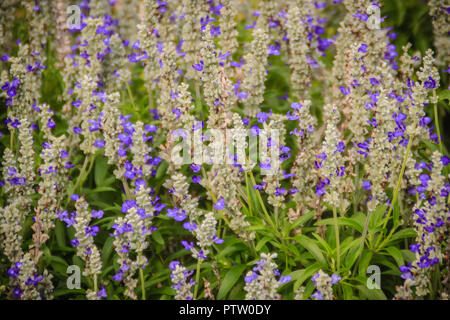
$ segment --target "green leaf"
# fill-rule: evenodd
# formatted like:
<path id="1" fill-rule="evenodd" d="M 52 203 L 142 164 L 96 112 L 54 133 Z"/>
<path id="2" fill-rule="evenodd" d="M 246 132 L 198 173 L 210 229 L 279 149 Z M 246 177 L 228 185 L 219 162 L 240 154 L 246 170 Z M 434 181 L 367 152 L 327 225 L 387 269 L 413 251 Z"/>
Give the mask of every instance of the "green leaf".
<path id="1" fill-rule="evenodd" d="M 113 247 L 114 238 L 112 237 L 108 237 L 103 246 L 103 248 L 101 252 L 102 258 L 102 262 L 105 266 L 106 265 L 111 254 Z"/>
<path id="2" fill-rule="evenodd" d="M 389 246 L 391 247 L 386 248 L 386 250 L 394 259 L 399 267 L 405 264 L 404 261 L 402 254 L 398 248 L 393 246 Z"/>
<path id="3" fill-rule="evenodd" d="M 343 283 L 342 282 L 342 287 L 344 298 L 344 300 L 353 300 L 353 290 L 351 286 L 347 284 Z"/>
<path id="4" fill-rule="evenodd" d="M 235 284 L 239 279 L 246 268 L 246 265 L 239 265 L 231 268 L 227 273 L 224 278 L 219 290 L 217 297 L 218 300 L 224 299 L 229 292 L 233 287 Z"/>
<path id="5" fill-rule="evenodd" d="M 318 246 L 315 241 L 303 235 L 299 235 L 294 237 L 295 240 L 309 252 L 310 252 L 315 259 L 322 264 L 326 264 L 326 261 L 322 253 L 322 252 Z"/>
<path id="6" fill-rule="evenodd" d="M 406 9 L 404 5 L 404 1 L 402 0 L 395 0 L 396 8 L 397 8 L 396 13 L 397 19 L 396 23 L 398 27 L 399 26 L 402 25 L 403 22 L 405 17 L 406 11 Z"/>
<path id="7" fill-rule="evenodd" d="M 383 223 L 383 216 L 386 211 L 388 207 L 385 205 L 381 205 L 377 207 L 372 214 L 371 217 L 369 224 L 369 230 L 373 230 L 375 229 Z"/>
<path id="8" fill-rule="evenodd" d="M 57 243 L 59 247 L 64 247 L 66 246 L 65 235 L 65 227 L 62 221 L 57 220 L 55 224 L 55 232 Z"/>
<path id="9" fill-rule="evenodd" d="M 66 261 L 60 257 L 58 256 L 50 256 L 50 264 L 53 269 L 58 273 L 64 276 L 67 276 L 67 271 L 68 265 Z"/>
<path id="10" fill-rule="evenodd" d="M 159 230 L 154 231 L 151 235 L 152 237 L 158 244 L 163 245 L 165 244 L 165 242 Z"/>
<path id="11" fill-rule="evenodd" d="M 373 252 L 368 250 L 364 250 L 362 253 L 358 268 L 359 268 L 359 275 L 364 276 L 367 274 L 367 269 L 370 263 L 373 256 Z"/>
<path id="12" fill-rule="evenodd" d="M 360 252 L 360 248 L 358 247 L 354 247 L 354 248 L 350 250 L 350 251 L 347 255 L 345 261 L 345 265 L 348 269 L 352 268 L 355 262 L 356 262 L 359 255 L 357 254 Z"/>
<path id="13" fill-rule="evenodd" d="M 158 180 L 163 177 L 164 174 L 166 173 L 168 166 L 167 162 L 163 161 L 159 166 L 156 173 L 155 178 L 157 180 Z"/>
<path id="14" fill-rule="evenodd" d="M 439 101 L 448 100 L 450 101 L 450 90 L 442 90 L 441 92 L 440 90 L 439 97 Z"/>
<path id="15" fill-rule="evenodd" d="M 319 263 L 315 263 L 305 268 L 307 269 L 297 270 L 299 273 L 295 275 L 297 279 L 294 285 L 294 289 L 295 291 L 302 285 L 305 280 L 311 277 L 324 266 Z M 304 271 L 301 274 L 300 271 Z"/>
<path id="16" fill-rule="evenodd" d="M 363 229 L 363 225 L 360 224 L 357 220 L 350 218 L 339 217 L 337 220 L 338 220 L 338 225 L 349 226 L 353 227 L 355 229 L 359 232 L 362 233 Z M 323 219 L 315 223 L 316 226 L 327 225 L 334 225 L 334 219 L 332 218 L 326 218 L 328 219 Z"/>
<path id="17" fill-rule="evenodd" d="M 227 246 L 227 247 L 219 252 L 216 257 L 219 259 L 226 257 L 229 257 L 231 254 L 232 253 L 236 251 L 241 251 L 246 250 L 248 249 L 246 245 L 242 243 L 235 243 L 235 244 Z M 225 243 L 227 243 L 226 240 Z"/>
<path id="18" fill-rule="evenodd" d="M 114 192 L 117 190 L 113 188 L 108 186 L 102 186 L 94 189 L 83 189 L 83 191 L 87 194 L 97 193 L 102 192 Z"/>
<path id="19" fill-rule="evenodd" d="M 304 224 L 311 219 L 314 215 L 314 211 L 311 211 L 303 215 L 296 220 L 291 224 L 290 223 L 289 231 L 290 231 Z"/>
<path id="20" fill-rule="evenodd" d="M 370 289 L 368 288 L 364 285 L 361 285 L 357 286 L 358 291 L 359 290 L 362 297 L 371 300 L 387 300 L 387 298 L 381 289 Z"/>
<path id="21" fill-rule="evenodd" d="M 410 250 L 404 249 L 402 250 L 400 250 L 403 257 L 405 261 L 409 262 L 413 262 L 414 261 L 416 257 L 415 253 L 411 252 Z"/>
<path id="22" fill-rule="evenodd" d="M 327 252 L 328 257 L 333 255 L 333 251 L 331 247 L 329 245 L 320 235 L 316 233 L 312 233 L 312 234 L 317 240 L 324 250 L 325 249 Z"/>
<path id="23" fill-rule="evenodd" d="M 85 292 L 85 290 L 83 289 L 70 289 L 65 288 L 61 289 L 58 289 L 53 292 L 53 296 L 56 298 L 57 297 L 63 296 L 71 294 L 76 294 L 76 293 L 80 294 L 84 294 Z"/>
<path id="24" fill-rule="evenodd" d="M 349 237 L 343 241 L 341 245 L 341 260 L 343 261 L 345 257 L 348 252 L 352 252 L 355 248 L 358 249 L 360 248 L 361 238 L 354 239 L 351 237 Z"/>
<path id="25" fill-rule="evenodd" d="M 266 236 L 259 240 L 255 248 L 257 250 L 255 251 L 260 251 L 265 244 L 272 239 L 272 237 Z"/>
<path id="26" fill-rule="evenodd" d="M 417 236 L 417 235 L 416 231 L 412 228 L 407 228 L 399 231 L 392 235 L 392 236 L 389 242 L 390 243 L 406 238 L 413 238 Z"/>
<path id="27" fill-rule="evenodd" d="M 108 171 L 108 168 L 107 159 L 103 157 L 97 157 L 95 163 L 94 180 L 97 187 L 106 186 L 105 181 L 106 176 Z"/>
<path id="28" fill-rule="evenodd" d="M 395 228 L 400 224 L 399 219 L 400 213 L 399 204 L 397 200 L 394 205 L 393 212 L 393 220 L 394 228 Z"/>

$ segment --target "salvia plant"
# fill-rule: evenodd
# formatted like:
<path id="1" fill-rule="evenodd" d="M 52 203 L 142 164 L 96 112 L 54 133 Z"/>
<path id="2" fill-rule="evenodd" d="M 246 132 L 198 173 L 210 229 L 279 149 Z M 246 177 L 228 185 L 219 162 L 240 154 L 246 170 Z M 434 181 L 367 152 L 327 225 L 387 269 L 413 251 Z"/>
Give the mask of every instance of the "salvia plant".
<path id="1" fill-rule="evenodd" d="M 262 299 L 332 300 L 341 299 L 449 299 L 450 283 L 448 118 L 450 45 L 450 2 L 443 0 L 416 1 L 322 0 L 165 0 L 83 0 L 74 5 L 68 0 L 4 0 L 0 2 L 0 299 Z"/>

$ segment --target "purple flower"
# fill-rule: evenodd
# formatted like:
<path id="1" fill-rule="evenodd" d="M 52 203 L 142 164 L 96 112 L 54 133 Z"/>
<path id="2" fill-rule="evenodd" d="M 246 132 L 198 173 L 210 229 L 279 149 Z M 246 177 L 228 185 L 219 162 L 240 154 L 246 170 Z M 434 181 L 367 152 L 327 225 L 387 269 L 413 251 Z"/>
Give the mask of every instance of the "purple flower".
<path id="1" fill-rule="evenodd" d="M 203 250 L 200 250 L 197 255 L 197 258 L 200 259 L 204 259 L 206 260 L 207 258 L 204 254 Z"/>
<path id="2" fill-rule="evenodd" d="M 187 217 L 187 216 L 184 209 L 175 208 L 173 209 L 167 209 L 167 213 L 168 212 L 166 216 L 171 217 L 173 217 L 175 220 L 180 222 L 186 219 Z"/>
<path id="3" fill-rule="evenodd" d="M 169 269 L 173 271 L 176 270 L 176 266 L 181 264 L 180 263 L 180 262 L 175 260 L 173 261 L 171 261 L 169 265 Z"/>
<path id="4" fill-rule="evenodd" d="M 104 213 L 102 210 L 92 210 L 91 214 L 93 218 L 97 218 L 99 219 L 103 217 Z"/>
<path id="5" fill-rule="evenodd" d="M 77 134 L 81 134 L 82 133 L 82 129 L 79 127 L 74 127 L 73 130 L 74 133 Z"/>
<path id="6" fill-rule="evenodd" d="M 273 55 L 277 56 L 280 55 L 280 50 L 279 52 L 280 46 L 281 45 L 277 42 L 275 42 L 275 45 L 269 45 L 268 54 L 269 56 Z"/>
<path id="7" fill-rule="evenodd" d="M 336 153 L 337 152 L 343 152 L 345 147 L 345 145 L 341 140 L 341 143 L 340 141 L 336 147 L 337 147 Z"/>
<path id="8" fill-rule="evenodd" d="M 194 173 L 198 173 L 200 171 L 201 167 L 200 165 L 196 165 L 194 162 L 190 167 Z"/>
<path id="9" fill-rule="evenodd" d="M 261 169 L 266 170 L 270 170 L 271 168 L 271 164 L 269 159 L 266 159 L 266 161 L 262 163 L 260 163 L 260 165 Z"/>
<path id="10" fill-rule="evenodd" d="M 368 46 L 365 44 L 361 44 L 360 49 L 359 47 L 358 52 L 366 53 L 367 51 Z"/>
<path id="11" fill-rule="evenodd" d="M 15 278 L 19 276 L 20 272 L 20 268 L 22 265 L 22 263 L 21 262 L 17 262 L 17 264 L 16 262 L 13 268 L 12 266 L 9 270 L 8 268 L 8 274 L 11 278 Z"/>
<path id="12" fill-rule="evenodd" d="M 363 181 L 362 186 L 365 190 L 370 191 L 371 189 L 371 182 L 369 181 Z"/>
<path id="13" fill-rule="evenodd" d="M 16 287 L 13 291 L 14 296 L 15 298 L 19 298 L 23 295 L 23 291 L 18 287 Z"/>
<path id="14" fill-rule="evenodd" d="M 370 78 L 370 84 L 371 82 L 372 86 L 376 86 L 380 84 L 380 82 L 375 78 Z"/>
<path id="15" fill-rule="evenodd" d="M 291 276 L 281 276 L 279 280 L 280 284 L 284 284 L 289 282 L 293 279 L 292 278 Z"/>
<path id="16" fill-rule="evenodd" d="M 350 88 L 342 86 L 339 87 L 339 88 L 344 95 L 346 95 L 350 93 Z"/>
<path id="17" fill-rule="evenodd" d="M 243 100 L 247 99 L 248 95 L 246 92 L 242 92 L 242 91 L 238 93 L 237 96 L 238 98 Z"/>
<path id="18" fill-rule="evenodd" d="M 203 69 L 204 64 L 203 60 L 200 60 L 200 63 L 192 65 L 193 68 L 198 71 L 202 71 Z"/>
<path id="19" fill-rule="evenodd" d="M 424 88 L 431 89 L 435 89 L 436 87 L 436 81 L 430 76 L 427 81 L 424 82 Z"/>
<path id="20" fill-rule="evenodd" d="M 115 275 L 111 278 L 116 281 L 119 281 L 123 279 L 123 271 L 121 270 L 119 270 L 116 275 Z"/>
<path id="21" fill-rule="evenodd" d="M 338 275 L 334 274 L 331 277 L 331 283 L 333 284 L 337 284 L 341 279 L 342 278 Z"/>
<path id="22" fill-rule="evenodd" d="M 105 141 L 100 139 L 98 140 L 96 140 L 93 145 L 98 148 L 103 148 L 105 145 Z"/>
<path id="23" fill-rule="evenodd" d="M 255 126 L 252 126 L 250 130 L 252 135 L 254 136 L 258 136 L 259 135 L 260 129 L 257 125 L 253 125 Z"/>
<path id="24" fill-rule="evenodd" d="M 252 273 L 248 275 L 246 275 L 244 279 L 246 283 L 250 283 L 257 279 L 258 278 L 258 274 L 254 272 L 250 272 Z"/>
<path id="25" fill-rule="evenodd" d="M 70 200 L 76 201 L 80 199 L 78 198 L 80 198 L 78 194 L 72 194 L 70 198 L 72 199 Z"/>
<path id="26" fill-rule="evenodd" d="M 214 236 L 213 239 L 216 244 L 220 244 L 224 243 L 224 240 L 219 238 L 216 236 Z"/>
<path id="27" fill-rule="evenodd" d="M 98 297 L 101 298 L 107 298 L 107 294 L 106 290 L 104 286 L 102 286 L 98 293 Z"/>
<path id="28" fill-rule="evenodd" d="M 318 291 L 310 296 L 313 298 L 314 298 L 318 300 L 323 300 L 323 297 L 320 290 L 316 290 Z"/>
<path id="29" fill-rule="evenodd" d="M 272 114 L 272 110 L 270 110 L 270 113 L 261 112 L 256 115 L 257 118 L 259 123 L 265 123 L 267 120 Z"/>
<path id="30" fill-rule="evenodd" d="M 90 236 L 95 237 L 99 231 L 99 227 L 94 225 L 95 226 L 87 227 L 85 229 L 85 235 L 92 235 Z"/>
<path id="31" fill-rule="evenodd" d="M 188 250 L 192 250 L 190 249 L 194 248 L 194 246 L 193 242 L 188 243 L 187 241 L 183 240 L 181 242 L 185 249 Z"/>
<path id="32" fill-rule="evenodd" d="M 189 231 L 191 231 L 195 230 L 197 226 L 196 223 L 185 222 L 183 225 L 183 228 Z"/>
<path id="33" fill-rule="evenodd" d="M 307 63 L 313 68 L 319 68 L 319 66 L 316 60 L 313 59 L 308 56 L 306 58 Z"/>
<path id="34" fill-rule="evenodd" d="M 212 37 L 215 37 L 220 35 L 221 33 L 220 26 L 213 26 L 212 24 L 210 32 Z"/>
<path id="35" fill-rule="evenodd" d="M 193 183 L 197 184 L 201 182 L 202 180 L 200 176 L 194 175 L 192 178 Z"/>
<path id="36" fill-rule="evenodd" d="M 226 204 L 225 203 L 224 199 L 223 198 L 219 199 L 214 205 L 214 208 L 219 211 L 224 209 Z"/>

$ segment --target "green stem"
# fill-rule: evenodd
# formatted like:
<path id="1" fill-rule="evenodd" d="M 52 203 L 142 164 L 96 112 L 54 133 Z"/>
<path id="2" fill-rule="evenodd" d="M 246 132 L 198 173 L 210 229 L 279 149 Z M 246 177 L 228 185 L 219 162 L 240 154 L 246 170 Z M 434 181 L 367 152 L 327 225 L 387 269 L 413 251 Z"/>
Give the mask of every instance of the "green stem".
<path id="1" fill-rule="evenodd" d="M 253 216 L 251 204 L 250 189 L 249 190 L 248 175 L 246 171 L 245 173 L 246 189 L 247 193 L 248 203 L 249 208 L 250 216 Z"/>
<path id="2" fill-rule="evenodd" d="M 133 107 L 133 109 L 136 115 L 139 117 L 139 113 L 135 104 L 135 103 L 131 89 L 128 82 L 126 82 L 126 85 L 128 93 L 130 97 L 131 102 Z"/>
<path id="3" fill-rule="evenodd" d="M 201 114 L 203 115 L 202 108 L 201 98 L 200 87 L 198 81 L 196 81 L 195 84 L 195 90 L 196 96 L 195 103 L 196 107 Z"/>
<path id="4" fill-rule="evenodd" d="M 381 230 L 385 231 L 388 222 L 390 218 L 391 213 L 395 205 L 398 195 L 399 190 L 406 166 L 407 159 L 412 146 L 413 138 L 414 137 L 411 137 L 408 143 L 404 160 L 403 161 L 401 170 L 397 184 L 396 188 L 394 193 L 393 200 L 387 214 L 385 221 Z M 378 238 L 375 248 L 379 243 L 381 239 L 381 237 Z"/>
<path id="5" fill-rule="evenodd" d="M 358 190 L 359 180 L 359 163 L 356 163 L 355 170 L 355 184 L 354 191 Z M 357 193 L 355 192 L 353 194 L 353 214 L 356 214 L 357 212 L 358 203 L 357 202 Z"/>
<path id="6" fill-rule="evenodd" d="M 98 286 L 97 279 L 97 275 L 95 275 L 97 274 L 93 275 L 94 285 L 94 292 L 97 293 L 98 293 Z"/>
<path id="7" fill-rule="evenodd" d="M 197 263 L 196 276 L 196 283 L 194 291 L 194 295 L 193 299 L 195 300 L 197 297 L 198 289 L 199 285 L 200 273 L 201 259 L 199 258 Z"/>
<path id="8" fill-rule="evenodd" d="M 440 151 L 442 155 L 444 155 L 442 142 L 441 139 L 440 129 L 439 125 L 438 114 L 437 103 L 434 104 L 434 109 L 435 125 L 438 137 Z"/>
<path id="9" fill-rule="evenodd" d="M 129 187 L 128 183 L 125 177 L 122 177 L 122 181 L 125 191 L 126 194 L 128 199 L 131 200 L 133 199 L 132 194 Z"/>
<path id="10" fill-rule="evenodd" d="M 144 276 L 142 267 L 140 267 L 139 270 L 140 280 L 141 284 L 141 288 L 142 300 L 146 300 L 145 285 L 144 280 Z"/>
<path id="11" fill-rule="evenodd" d="M 84 176 L 86 171 L 87 166 L 89 162 L 90 154 L 88 154 L 85 158 L 82 168 L 80 171 L 78 178 L 75 185 L 74 186 L 70 195 L 74 192 L 76 192 L 77 189 L 79 185 L 82 185 L 82 181 L 84 180 Z"/>
<path id="12" fill-rule="evenodd" d="M 276 229 L 275 225 L 270 216 L 266 208 L 260 193 L 259 190 L 256 190 L 257 197 L 260 204 L 264 213 L 265 214 L 267 219 L 274 228 Z M 252 171 L 249 171 L 253 186 L 257 185 Z"/>
<path id="13" fill-rule="evenodd" d="M 339 234 L 339 230 L 337 216 L 336 207 L 333 207 L 333 215 L 335 231 L 336 240 L 337 262 L 337 266 L 336 271 L 338 272 L 340 268 L 340 245 Z"/>
<path id="14" fill-rule="evenodd" d="M 360 248 L 361 252 L 364 247 L 365 240 L 367 236 L 368 228 L 370 221 L 372 213 L 372 211 L 369 211 L 368 215 L 367 215 L 363 231 L 361 242 L 361 250 Z"/>
<path id="15" fill-rule="evenodd" d="M 150 109 L 154 109 L 153 95 L 153 91 L 150 87 L 150 85 L 148 91 L 149 99 Z"/>
<path id="16" fill-rule="evenodd" d="M 14 141 L 15 129 L 13 128 L 10 133 L 10 148 L 13 153 L 14 149 L 13 151 L 14 146 Z"/>

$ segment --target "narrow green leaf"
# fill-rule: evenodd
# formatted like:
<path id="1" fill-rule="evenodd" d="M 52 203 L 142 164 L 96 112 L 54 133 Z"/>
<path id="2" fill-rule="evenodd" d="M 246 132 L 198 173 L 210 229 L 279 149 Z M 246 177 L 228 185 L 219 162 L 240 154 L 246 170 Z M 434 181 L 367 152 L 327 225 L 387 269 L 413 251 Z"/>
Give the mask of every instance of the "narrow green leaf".
<path id="1" fill-rule="evenodd" d="M 386 248 L 386 250 L 394 259 L 399 267 L 405 264 L 404 261 L 402 254 L 398 248 L 393 246 L 389 246 L 391 247 Z"/>
<path id="2" fill-rule="evenodd" d="M 265 244 L 272 239 L 272 237 L 266 236 L 259 240 L 255 248 L 257 250 L 255 251 L 260 251 Z"/>
<path id="3" fill-rule="evenodd" d="M 362 297 L 363 297 L 369 300 L 387 300 L 387 298 L 381 289 L 370 289 L 363 285 L 361 285 L 357 286 L 357 288 L 360 292 Z"/>
<path id="4" fill-rule="evenodd" d="M 389 242 L 390 243 L 406 238 L 413 238 L 417 236 L 417 235 L 416 231 L 412 228 L 406 228 L 408 229 L 403 229 L 395 233 L 391 238 Z"/>
<path id="5" fill-rule="evenodd" d="M 224 278 L 219 290 L 217 297 L 218 300 L 224 299 L 229 292 L 233 287 L 235 284 L 239 279 L 246 268 L 246 266 L 244 265 L 239 265 L 231 268 L 227 273 Z"/>
<path id="6" fill-rule="evenodd" d="M 95 183 L 97 187 L 106 186 L 105 181 L 108 169 L 107 159 L 103 157 L 97 157 L 95 162 L 94 179 Z"/>
<path id="7" fill-rule="evenodd" d="M 298 235 L 300 236 L 295 236 L 294 239 L 302 246 L 311 253 L 318 263 L 319 262 L 323 264 L 326 264 L 326 261 L 322 253 L 322 252 L 314 240 L 307 237 L 303 235 Z"/>
<path id="8" fill-rule="evenodd" d="M 159 244 L 164 245 L 165 243 L 165 242 L 159 230 L 155 231 L 151 234 L 151 235 L 154 240 Z"/>
<path id="9" fill-rule="evenodd" d="M 364 250 L 362 253 L 358 268 L 359 268 L 359 275 L 364 276 L 366 276 L 367 272 L 367 269 L 370 263 L 373 256 L 373 252 L 368 250 Z"/>

